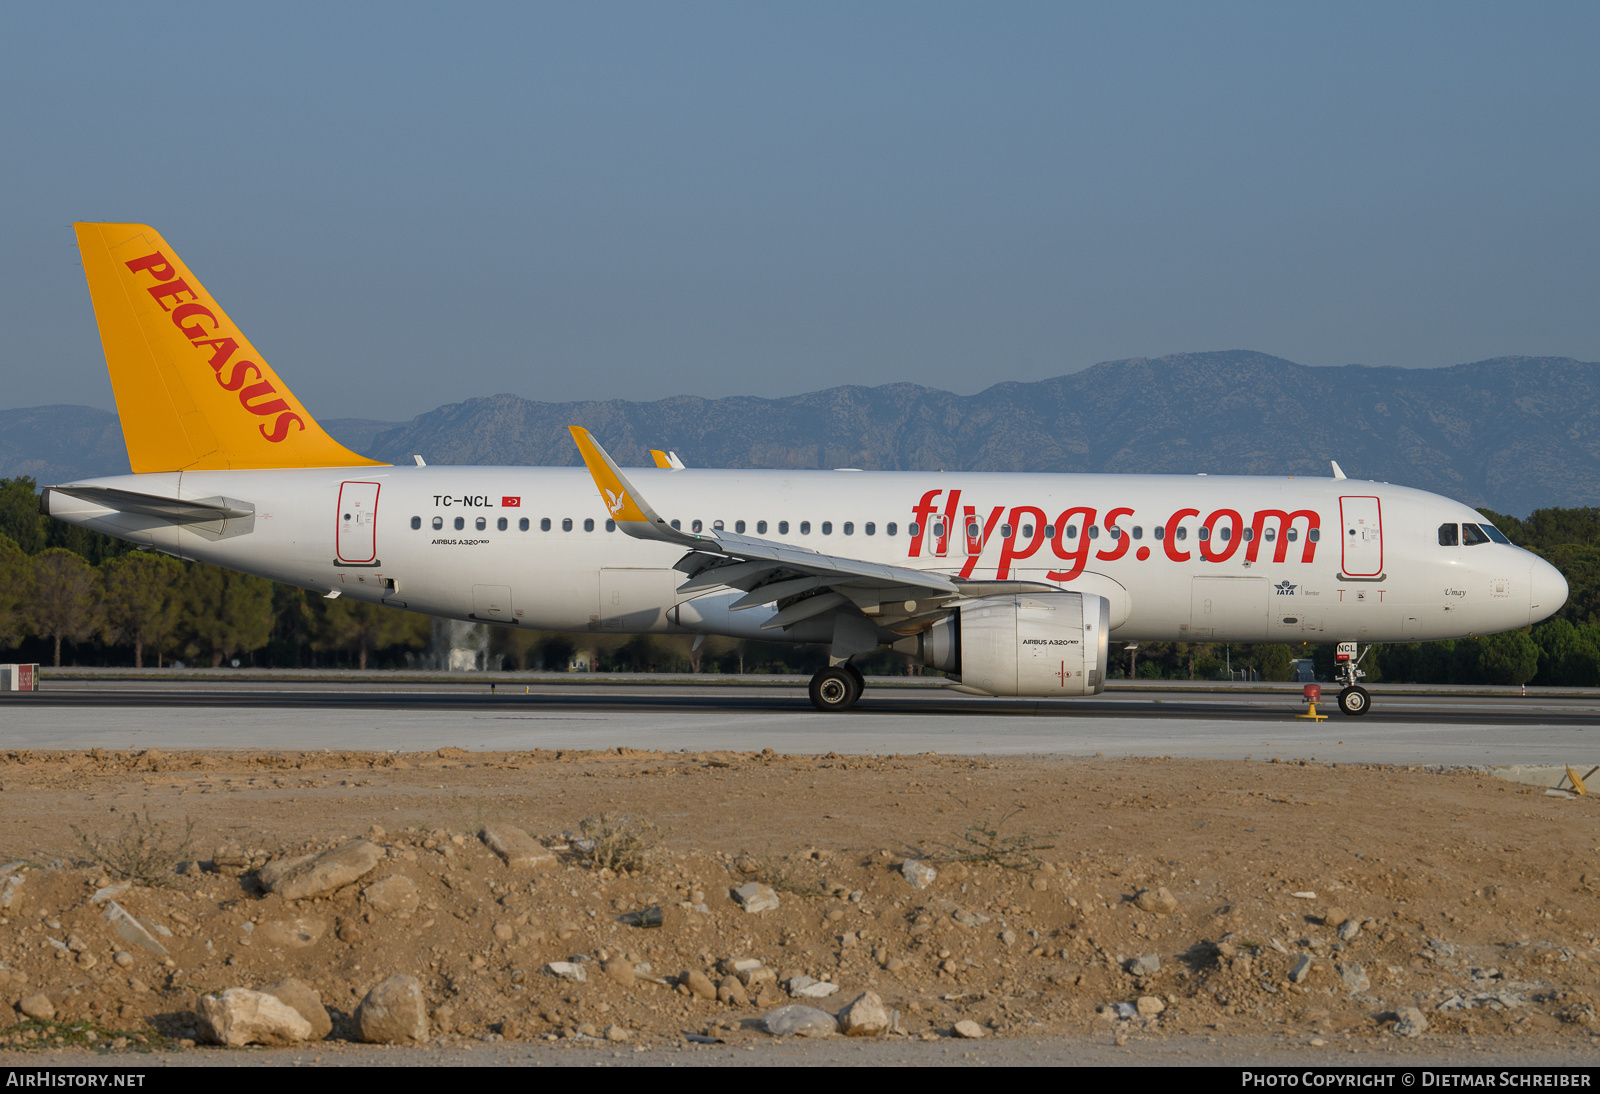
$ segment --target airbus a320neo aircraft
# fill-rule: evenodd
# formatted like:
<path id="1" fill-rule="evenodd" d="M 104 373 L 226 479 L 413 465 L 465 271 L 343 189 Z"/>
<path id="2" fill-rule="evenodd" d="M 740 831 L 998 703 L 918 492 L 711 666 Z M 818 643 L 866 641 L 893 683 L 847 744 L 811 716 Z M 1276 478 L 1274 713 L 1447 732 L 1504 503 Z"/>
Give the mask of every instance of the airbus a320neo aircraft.
<path id="1" fill-rule="evenodd" d="M 864 686 L 850 659 L 888 645 L 948 673 L 961 691 L 998 696 L 1080 696 L 1103 690 L 1112 642 L 1342 642 L 1340 707 L 1349 716 L 1367 711 L 1358 644 L 1467 637 L 1517 628 L 1552 615 L 1568 590 L 1558 570 L 1515 545 L 1468 506 L 1418 490 L 1344 478 L 1291 478 L 685 469 L 677 458 L 655 453 L 657 468 L 621 470 L 585 429 L 571 429 L 587 468 L 389 466 L 358 455 L 329 437 L 156 231 L 138 224 L 86 223 L 75 227 L 134 474 L 50 487 L 40 501 L 48 515 L 151 548 L 336 596 L 502 626 L 574 631 L 684 633 L 830 645 L 830 665 L 811 679 L 811 701 L 825 712 L 851 708 Z"/>

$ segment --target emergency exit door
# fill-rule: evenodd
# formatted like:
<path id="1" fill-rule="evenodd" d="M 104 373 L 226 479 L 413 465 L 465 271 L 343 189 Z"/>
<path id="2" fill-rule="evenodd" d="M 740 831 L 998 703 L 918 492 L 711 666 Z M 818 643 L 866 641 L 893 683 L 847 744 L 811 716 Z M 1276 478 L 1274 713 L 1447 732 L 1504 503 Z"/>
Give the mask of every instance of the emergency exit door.
<path id="1" fill-rule="evenodd" d="M 1380 499 L 1376 497 L 1353 496 L 1340 498 L 1342 525 L 1342 573 L 1354 577 L 1376 577 L 1383 571 L 1383 552 Z"/>
<path id="2" fill-rule="evenodd" d="M 375 535 L 376 529 L 375 521 L 380 484 L 369 482 L 343 482 L 340 488 L 336 548 L 337 562 L 357 565 L 377 563 Z"/>

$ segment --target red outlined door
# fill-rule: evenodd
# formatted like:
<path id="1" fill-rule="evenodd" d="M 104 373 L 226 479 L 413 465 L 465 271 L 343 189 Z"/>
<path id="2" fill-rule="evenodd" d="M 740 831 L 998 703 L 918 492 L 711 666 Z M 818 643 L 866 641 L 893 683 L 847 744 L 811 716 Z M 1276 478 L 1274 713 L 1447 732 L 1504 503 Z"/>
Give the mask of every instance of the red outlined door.
<path id="1" fill-rule="evenodd" d="M 337 535 L 337 562 L 353 564 L 370 564 L 376 562 L 375 522 L 380 484 L 371 482 L 343 482 L 340 487 Z"/>
<path id="2" fill-rule="evenodd" d="M 1376 577 L 1383 571 L 1383 550 L 1380 500 L 1376 497 L 1353 496 L 1340 498 L 1342 534 L 1342 573 L 1354 577 Z"/>

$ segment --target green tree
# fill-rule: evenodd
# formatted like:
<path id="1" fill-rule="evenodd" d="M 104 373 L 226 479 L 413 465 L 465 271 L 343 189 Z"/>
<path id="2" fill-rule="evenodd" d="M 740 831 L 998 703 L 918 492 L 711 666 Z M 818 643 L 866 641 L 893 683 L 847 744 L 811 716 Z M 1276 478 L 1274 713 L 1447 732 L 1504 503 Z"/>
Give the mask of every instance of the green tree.
<path id="1" fill-rule="evenodd" d="M 28 610 L 31 603 L 34 582 L 32 560 L 8 537 L 0 533 L 0 646 L 13 646 L 28 630 Z"/>
<path id="2" fill-rule="evenodd" d="M 197 650 L 209 655 L 212 667 L 218 667 L 226 657 L 239 653 L 247 654 L 265 645 L 272 633 L 272 583 L 268 580 L 200 563 L 190 568 L 184 587 L 186 629 Z"/>
<path id="3" fill-rule="evenodd" d="M 1287 681 L 1293 678 L 1293 653 L 1287 644 L 1262 644 L 1255 647 L 1256 667 L 1265 681 Z"/>
<path id="4" fill-rule="evenodd" d="M 45 519 L 40 515 L 37 485 L 31 477 L 21 477 L 0 479 L 0 533 L 8 537 L 27 555 L 35 555 L 46 547 Z"/>
<path id="5" fill-rule="evenodd" d="M 81 642 L 93 634 L 99 622 L 99 574 L 83 558 L 61 547 L 44 550 L 31 561 L 34 580 L 28 615 L 31 631 L 52 638 L 54 643 L 54 665 L 60 668 L 62 640 Z"/>
<path id="6" fill-rule="evenodd" d="M 370 654 L 375 650 L 400 645 L 417 650 L 427 645 L 430 635 L 430 620 L 428 616 L 344 597 L 324 601 L 312 643 L 319 649 L 350 649 L 356 653 L 360 669 L 366 670 Z"/>
<path id="7" fill-rule="evenodd" d="M 104 630 L 109 641 L 130 643 L 134 649 L 135 666 L 142 669 L 144 647 L 148 644 L 154 648 L 158 667 L 161 663 L 163 648 L 175 633 L 184 608 L 185 576 L 183 564 L 167 556 L 145 552 L 136 552 L 108 560 L 101 568 L 104 593 Z"/>
<path id="8" fill-rule="evenodd" d="M 1476 643 L 1476 678 L 1489 683 L 1507 685 L 1521 685 L 1533 678 L 1539 663 L 1539 649 L 1530 636 L 1522 631 L 1511 631 L 1484 637 Z"/>

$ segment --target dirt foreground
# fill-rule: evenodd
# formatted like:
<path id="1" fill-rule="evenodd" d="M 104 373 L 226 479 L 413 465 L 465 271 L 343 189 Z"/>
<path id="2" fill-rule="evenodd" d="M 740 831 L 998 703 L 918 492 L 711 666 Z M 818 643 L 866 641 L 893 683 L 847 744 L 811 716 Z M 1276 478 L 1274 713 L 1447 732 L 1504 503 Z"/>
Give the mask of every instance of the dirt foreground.
<path id="1" fill-rule="evenodd" d="M 888 1041 L 953 1043 L 951 1038 L 1090 1038 L 1108 1043 L 1283 1044 L 1323 1049 L 1340 1065 L 1400 1045 L 1464 1057 L 1496 1043 L 1583 1063 L 1600 1047 L 1600 813 L 1593 798 L 1564 799 L 1480 773 L 1278 762 L 612 752 L 469 753 L 447 748 L 437 753 L 0 753 L 0 1063 L 40 1062 L 59 1053 L 185 1048 L 207 1035 L 197 1011 L 205 994 L 301 980 L 319 995 L 336 1043 L 359 1039 L 358 1006 L 376 984 L 401 974 L 420 982 L 429 1050 L 518 1041 L 646 1052 L 701 1039 L 768 1046 L 762 1015 L 796 1002 L 836 1014 L 870 991 L 889 1014 Z M 361 876 L 298 899 L 263 889 L 263 867 L 361 839 L 376 845 Z M 180 868 L 119 890 L 117 841 L 141 832 L 174 849 L 193 826 Z M 541 866 L 511 866 L 479 836 L 520 828 L 555 855 Z M 580 821 L 613 814 L 608 841 L 585 853 Z M 751 894 L 778 907 L 747 912 L 733 891 Z M 653 846 L 627 870 L 632 835 Z M 610 850 L 620 868 L 595 865 Z"/>

